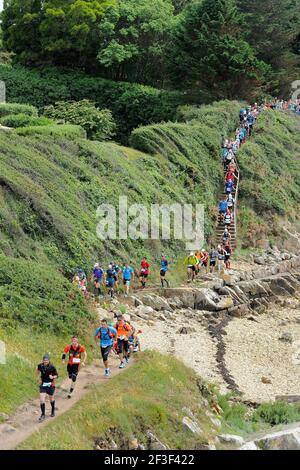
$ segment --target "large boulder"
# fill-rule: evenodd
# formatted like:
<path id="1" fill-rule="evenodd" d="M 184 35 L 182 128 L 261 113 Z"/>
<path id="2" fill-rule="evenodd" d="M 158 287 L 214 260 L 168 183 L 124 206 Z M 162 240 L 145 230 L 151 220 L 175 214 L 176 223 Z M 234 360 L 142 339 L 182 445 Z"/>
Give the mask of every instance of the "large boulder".
<path id="1" fill-rule="evenodd" d="M 164 310 L 171 311 L 173 310 L 170 306 L 168 302 L 163 298 L 158 296 L 159 295 L 151 295 L 147 294 L 142 296 L 141 299 L 144 305 L 152 307 L 154 310 L 159 311 Z"/>
<path id="2" fill-rule="evenodd" d="M 267 435 L 262 438 L 255 441 L 255 443 L 260 449 L 267 450 L 300 450 L 300 428 L 297 428 L 289 430 L 275 433 Z"/>
<path id="3" fill-rule="evenodd" d="M 199 425 L 196 421 L 189 417 L 185 416 L 182 420 L 182 424 L 184 428 L 184 429 L 188 430 L 194 434 L 201 435 L 203 434 L 203 432 Z"/>

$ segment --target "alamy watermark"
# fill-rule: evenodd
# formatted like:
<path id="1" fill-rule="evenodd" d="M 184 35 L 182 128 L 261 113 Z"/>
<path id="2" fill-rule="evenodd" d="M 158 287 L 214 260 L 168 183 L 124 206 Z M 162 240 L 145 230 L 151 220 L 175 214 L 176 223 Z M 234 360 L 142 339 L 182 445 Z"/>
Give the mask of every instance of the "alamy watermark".
<path id="1" fill-rule="evenodd" d="M 300 95 L 300 80 L 295 80 L 291 85 L 293 92 L 291 96 L 292 101 L 296 102 L 299 99 Z"/>
<path id="2" fill-rule="evenodd" d="M 204 241 L 204 207 L 201 203 L 195 205 L 174 203 L 169 205 L 165 204 L 152 204 L 149 208 L 142 204 L 133 204 L 129 206 L 127 196 L 120 196 L 118 208 L 111 204 L 103 204 L 98 207 L 97 212 L 97 218 L 98 222 L 96 231 L 99 239 L 104 240 L 124 240 L 128 239 L 137 240 L 139 239 L 144 240 L 148 239 L 155 240 L 184 240 L 187 250 L 194 250 L 202 248 Z"/>

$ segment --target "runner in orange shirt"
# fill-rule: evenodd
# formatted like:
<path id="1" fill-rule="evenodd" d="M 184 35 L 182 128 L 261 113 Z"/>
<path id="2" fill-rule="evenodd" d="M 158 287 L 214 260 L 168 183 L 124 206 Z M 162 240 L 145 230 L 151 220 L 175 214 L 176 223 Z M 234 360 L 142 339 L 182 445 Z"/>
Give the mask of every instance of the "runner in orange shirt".
<path id="1" fill-rule="evenodd" d="M 81 355 L 84 355 L 82 366 L 84 366 L 87 358 L 87 355 L 85 347 L 81 346 L 78 341 L 77 337 L 73 337 L 70 345 L 66 346 L 62 355 L 62 362 L 64 365 L 66 356 L 68 353 L 69 355 L 67 370 L 70 381 L 70 390 L 68 396 L 70 399 L 74 390 L 81 363 Z"/>

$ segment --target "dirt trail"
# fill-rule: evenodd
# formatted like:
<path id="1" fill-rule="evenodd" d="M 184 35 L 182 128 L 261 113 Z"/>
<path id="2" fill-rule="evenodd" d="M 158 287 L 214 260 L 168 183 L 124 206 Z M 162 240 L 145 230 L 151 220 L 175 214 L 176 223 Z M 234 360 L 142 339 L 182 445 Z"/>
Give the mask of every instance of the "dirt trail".
<path id="1" fill-rule="evenodd" d="M 46 419 L 43 423 L 39 423 L 38 419 L 40 415 L 39 398 L 30 401 L 24 404 L 4 423 L 0 425 L 0 450 L 10 450 L 15 448 L 35 432 L 40 430 L 55 419 L 50 417 L 50 405 L 48 400 L 46 404 Z M 66 379 L 56 391 L 56 417 L 61 416 L 70 409 L 88 392 L 91 386 L 107 383 L 108 379 L 103 376 L 103 368 L 99 359 L 91 365 L 81 369 L 78 381 L 72 399 L 67 399 L 67 388 L 70 380 Z M 111 360 L 112 377 L 122 372 L 118 367 L 118 362 L 116 358 Z"/>

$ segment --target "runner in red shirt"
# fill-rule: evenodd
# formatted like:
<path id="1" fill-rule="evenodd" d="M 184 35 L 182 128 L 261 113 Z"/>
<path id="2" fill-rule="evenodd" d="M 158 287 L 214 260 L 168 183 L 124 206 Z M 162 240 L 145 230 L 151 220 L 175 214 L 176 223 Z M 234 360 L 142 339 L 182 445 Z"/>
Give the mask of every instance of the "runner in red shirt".
<path id="1" fill-rule="evenodd" d="M 62 359 L 63 365 L 65 362 L 66 354 L 69 354 L 67 369 L 68 374 L 70 381 L 70 391 L 67 398 L 71 398 L 72 394 L 74 390 L 81 363 L 81 356 L 83 353 L 84 357 L 82 363 L 84 367 L 87 356 L 86 349 L 78 343 L 78 339 L 74 336 L 70 345 L 66 346 L 62 355 Z"/>
<path id="2" fill-rule="evenodd" d="M 146 285 L 146 281 L 150 273 L 150 265 L 146 257 L 144 257 L 141 262 L 140 281 L 143 289 Z"/>

